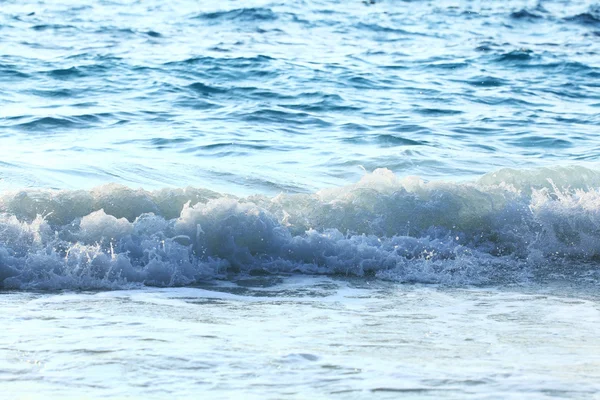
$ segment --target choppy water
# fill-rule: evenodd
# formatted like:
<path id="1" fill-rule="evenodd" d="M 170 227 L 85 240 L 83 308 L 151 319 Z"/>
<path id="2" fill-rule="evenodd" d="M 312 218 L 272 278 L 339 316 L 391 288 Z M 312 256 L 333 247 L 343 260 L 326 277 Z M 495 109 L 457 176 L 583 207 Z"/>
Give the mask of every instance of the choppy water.
<path id="1" fill-rule="evenodd" d="M 600 3 L 589 1 L 337 1 L 111 2 L 60 1 L 0 1 L 0 311 L 4 327 L 0 350 L 9 361 L 1 378 L 15 395 L 32 396 L 42 393 L 63 398 L 81 387 L 93 396 L 187 396 L 208 381 L 215 398 L 234 394 L 304 397 L 308 394 L 395 397 L 398 389 L 413 397 L 488 398 L 594 397 L 599 389 L 597 342 L 600 270 Z M 152 330 L 154 326 L 168 345 L 145 344 L 146 336 L 123 336 L 125 331 Z M 456 343 L 471 328 L 485 330 L 483 342 Z M 428 355 L 427 327 L 439 329 L 434 353 Z M 406 302 L 405 293 L 441 300 L 436 304 Z M 412 325 L 390 310 L 404 309 L 414 318 L 429 321 Z M 106 385 L 104 378 L 125 372 L 136 378 Z M 262 335 L 273 327 L 275 335 L 245 340 L 243 329 Z M 489 324 L 472 326 L 471 315 L 480 313 Z M 283 368 L 282 386 L 265 387 Z M 151 383 L 165 370 L 164 386 L 159 390 Z M 456 371 L 439 354 L 459 361 Z M 30 329 L 49 332 L 43 335 L 21 336 Z M 503 343 L 482 356 L 489 343 Z M 346 321 L 357 331 L 338 330 Z M 213 302 L 224 291 L 234 296 Z M 577 322 L 568 312 L 584 315 Z M 265 375 L 254 370 L 268 365 Z"/>
<path id="2" fill-rule="evenodd" d="M 471 177 L 502 167 L 518 168 L 576 161 L 597 161 L 600 154 L 597 130 L 600 112 L 600 4 L 588 1 L 508 1 L 483 3 L 476 1 L 385 1 L 376 2 L 294 1 L 275 3 L 260 1 L 204 3 L 187 1 L 57 2 L 3 1 L 0 23 L 0 65 L 3 186 L 14 187 L 83 188 L 110 181 L 151 188 L 194 185 L 241 194 L 314 191 L 325 186 L 338 186 L 357 181 L 364 169 L 385 167 L 401 175 L 450 178 Z"/>

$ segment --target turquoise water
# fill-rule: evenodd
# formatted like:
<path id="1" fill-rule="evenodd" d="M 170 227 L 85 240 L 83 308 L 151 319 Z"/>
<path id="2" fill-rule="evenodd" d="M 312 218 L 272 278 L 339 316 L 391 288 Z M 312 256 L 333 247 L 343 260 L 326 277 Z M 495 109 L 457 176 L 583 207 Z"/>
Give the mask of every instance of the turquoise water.
<path id="1" fill-rule="evenodd" d="M 597 287 L 590 290 L 534 286 L 527 288 L 459 288 L 392 284 L 380 281 L 295 277 L 278 280 L 247 280 L 235 285 L 224 283 L 197 288 L 178 288 L 86 293 L 11 293 L 0 296 L 1 342 L 11 343 L 0 348 L 3 396 L 26 399 L 137 398 L 162 399 L 173 396 L 181 398 L 318 399 L 597 399 L 600 388 L 599 303 Z"/>
<path id="2" fill-rule="evenodd" d="M 592 1 L 289 1 L 201 2 L 195 1 L 0 1 L 0 321 L 9 328 L 0 335 L 0 378 L 14 398 L 121 397 L 192 398 L 198 389 L 217 399 L 244 394 L 247 398 L 373 397 L 490 398 L 594 398 L 600 389 L 598 286 L 600 275 L 600 3 Z"/>
<path id="3" fill-rule="evenodd" d="M 198 186 L 236 194 L 312 192 L 327 186 L 340 186 L 357 181 L 365 170 L 385 167 L 400 175 L 450 179 L 472 178 L 502 167 L 522 168 L 577 162 L 598 162 L 600 143 L 596 134 L 600 111 L 600 8 L 591 1 L 510 1 L 483 3 L 475 1 L 400 2 L 383 0 L 369 5 L 360 1 L 222 2 L 214 5 L 194 2 L 104 1 L 98 3 L 5 1 L 2 5 L 0 73 L 2 186 L 11 188 L 38 187 L 81 189 L 108 182 L 147 188 Z"/>

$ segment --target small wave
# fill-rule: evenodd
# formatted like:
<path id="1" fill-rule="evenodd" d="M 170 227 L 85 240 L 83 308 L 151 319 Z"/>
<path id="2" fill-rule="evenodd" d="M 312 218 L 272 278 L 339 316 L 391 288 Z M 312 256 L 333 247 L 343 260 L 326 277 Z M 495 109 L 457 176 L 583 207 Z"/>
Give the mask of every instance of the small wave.
<path id="1" fill-rule="evenodd" d="M 193 90 L 194 91 L 204 95 L 219 94 L 228 92 L 227 91 L 227 89 L 219 88 L 220 87 L 211 86 L 200 82 L 196 82 L 194 83 L 189 85 L 188 88 Z"/>
<path id="2" fill-rule="evenodd" d="M 325 120 L 304 112 L 295 112 L 272 109 L 261 109 L 249 113 L 243 114 L 242 118 L 246 121 L 255 123 L 259 122 L 278 123 L 307 126 L 308 125 L 325 126 L 329 126 L 332 124 Z"/>
<path id="3" fill-rule="evenodd" d="M 232 20 L 243 22 L 262 21 L 273 21 L 278 19 L 277 14 L 268 8 L 242 8 L 233 10 L 204 13 L 198 15 L 193 18 L 197 19 L 208 20 L 212 21 L 225 20 L 231 21 Z"/>
<path id="4" fill-rule="evenodd" d="M 30 77 L 31 76 L 27 74 L 14 68 L 15 67 L 0 64 L 0 78 L 1 78 L 5 77 L 10 79 L 17 78 L 25 79 Z"/>
<path id="5" fill-rule="evenodd" d="M 458 115 L 463 113 L 463 111 L 450 109 L 436 108 L 416 108 L 414 111 L 419 114 L 420 114 L 433 117 L 450 116 Z"/>
<path id="6" fill-rule="evenodd" d="M 38 89 L 30 90 L 29 93 L 33 94 L 40 97 L 51 98 L 74 98 L 80 95 L 76 91 L 64 88 L 62 89 Z"/>
<path id="7" fill-rule="evenodd" d="M 514 97 L 501 97 L 496 95 L 494 96 L 480 96 L 476 98 L 473 98 L 473 101 L 478 103 L 490 105 L 500 105 L 523 106 L 537 106 L 542 103 L 535 103 Z M 470 131 L 470 129 L 461 129 L 464 131 Z"/>
<path id="8" fill-rule="evenodd" d="M 273 149 L 273 147 L 267 144 L 249 143 L 239 143 L 228 142 L 224 143 L 215 143 L 199 146 L 189 147 L 181 151 L 185 153 L 200 153 L 204 155 L 209 154 L 213 154 L 218 156 L 229 155 L 252 154 L 256 154 L 257 151 Z M 278 151 L 284 151 L 285 149 L 281 148 L 277 148 Z"/>
<path id="9" fill-rule="evenodd" d="M 154 38 L 159 38 L 164 36 L 161 33 L 151 30 L 145 32 L 146 35 L 151 37 Z"/>
<path id="10" fill-rule="evenodd" d="M 541 148 L 548 149 L 565 148 L 569 148 L 573 146 L 573 143 L 567 140 L 562 139 L 558 138 L 547 137 L 533 136 L 529 136 L 521 138 L 509 140 L 508 142 L 516 146 L 524 148 Z"/>
<path id="11" fill-rule="evenodd" d="M 163 64 L 167 66 L 174 66 L 181 65 L 186 67 L 191 64 L 210 65 L 221 65 L 223 64 L 238 67 L 254 67 L 258 64 L 267 63 L 275 59 L 265 55 L 258 55 L 254 57 L 239 57 L 219 58 L 203 56 L 189 58 L 179 61 L 171 61 Z"/>
<path id="12" fill-rule="evenodd" d="M 177 101 L 173 102 L 174 106 L 182 108 L 186 108 L 196 110 L 206 110 L 219 107 L 219 105 L 204 99 L 201 99 L 196 96 L 192 97 L 181 96 Z M 209 97 L 208 95 L 204 97 Z"/>
<path id="13" fill-rule="evenodd" d="M 15 126 L 13 126 L 21 129 L 32 130 L 44 129 L 53 128 L 65 128 L 74 127 L 76 124 L 76 122 L 67 118 L 51 117 L 44 117 L 40 118 L 35 118 L 27 122 L 21 123 Z"/>
<path id="14" fill-rule="evenodd" d="M 520 50 L 515 50 L 501 55 L 497 57 L 497 61 L 503 62 L 516 61 L 520 62 L 523 61 L 528 61 L 534 59 L 533 51 L 526 49 L 518 49 Z"/>
<path id="15" fill-rule="evenodd" d="M 560 72 L 569 72 L 575 73 L 582 72 L 593 71 L 594 68 L 586 64 L 579 62 L 555 62 L 549 63 L 535 65 L 531 66 L 546 69 L 554 69 Z"/>
<path id="16" fill-rule="evenodd" d="M 79 77 L 85 76 L 86 74 L 78 68 L 76 67 L 72 67 L 68 68 L 65 68 L 55 69 L 47 72 L 47 74 L 55 78 L 61 79 Z"/>
<path id="17" fill-rule="evenodd" d="M 465 68 L 471 65 L 467 62 L 439 62 L 437 63 L 432 63 L 427 65 L 427 68 L 438 69 L 449 70 L 453 70 Z"/>
<path id="18" fill-rule="evenodd" d="M 350 186 L 323 190 L 313 194 L 280 195 L 272 198 L 258 195 L 242 198 L 226 196 L 204 189 L 166 189 L 152 192 L 108 184 L 90 191 L 26 190 L 3 194 L 0 198 L 0 285 L 5 288 L 116 288 L 136 284 L 166 286 L 195 284 L 206 279 L 222 278 L 233 273 L 290 273 L 372 275 L 402 281 L 461 283 L 519 282 L 546 273 L 568 272 L 571 277 L 598 270 L 597 261 L 600 257 L 600 172 L 579 167 L 529 170 L 499 170 L 470 183 L 425 182 L 415 177 L 399 178 L 387 170 L 377 170 Z"/>
<path id="19" fill-rule="evenodd" d="M 363 76 L 357 75 L 351 76 L 345 75 L 341 76 L 342 80 L 340 82 L 341 85 L 358 89 L 377 89 L 381 87 L 373 78 L 375 77 L 369 75 L 371 74 L 367 74 L 370 76 Z"/>
<path id="20" fill-rule="evenodd" d="M 193 140 L 189 138 L 185 138 L 181 137 L 182 138 L 154 138 L 150 140 L 151 145 L 155 146 L 158 148 L 162 148 L 169 147 L 180 144 L 185 143 L 192 141 Z"/>
<path id="21" fill-rule="evenodd" d="M 421 34 L 411 32 L 398 28 L 394 28 L 388 27 L 373 23 L 362 23 L 362 22 L 355 25 L 356 28 L 363 30 L 370 31 L 378 33 L 386 33 L 391 34 L 389 33 L 408 36 L 409 35 L 419 35 Z"/>
<path id="22" fill-rule="evenodd" d="M 336 94 L 328 94 L 318 92 L 320 93 L 301 93 L 294 97 L 298 102 L 291 104 L 283 104 L 280 106 L 290 109 L 311 112 L 342 112 L 357 111 L 361 109 L 355 106 L 349 105 L 346 102 L 342 97 Z M 320 99 L 316 102 L 311 102 L 309 101 L 315 98 Z"/>
<path id="23" fill-rule="evenodd" d="M 87 114 L 72 116 L 68 116 L 61 117 L 57 116 L 51 117 L 40 117 L 28 118 L 29 121 L 12 125 L 11 127 L 31 131 L 45 131 L 54 128 L 76 128 L 100 122 L 104 118 L 113 116 L 111 113 L 105 113 L 101 114 Z"/>
<path id="24" fill-rule="evenodd" d="M 42 72 L 47 75 L 58 80 L 69 80 L 75 78 L 92 77 L 96 77 L 101 74 L 108 72 L 114 73 L 114 66 L 111 62 L 120 60 L 120 58 L 115 58 L 111 57 L 107 58 L 99 56 L 91 56 L 87 53 L 79 54 L 70 57 L 70 59 L 80 59 L 91 58 L 100 62 L 86 65 L 73 66 L 68 68 L 58 68 Z"/>
<path id="25" fill-rule="evenodd" d="M 262 79 L 269 77 L 274 77 L 281 73 L 277 68 L 270 65 L 275 59 L 262 55 L 254 57 L 194 57 L 178 61 L 173 61 L 163 64 L 164 68 L 173 70 L 187 74 L 193 73 L 204 78 L 208 77 L 216 79 L 220 82 L 229 82 L 230 84 L 237 81 L 246 81 L 253 78 Z M 237 88 L 241 90 L 242 86 Z"/>
<path id="26" fill-rule="evenodd" d="M 378 144 L 386 146 L 418 146 L 427 145 L 428 143 L 427 141 L 419 140 L 415 140 L 394 135 L 388 134 L 378 134 L 380 135 L 375 135 L 375 139 Z"/>
<path id="27" fill-rule="evenodd" d="M 578 85 L 567 84 L 563 84 L 555 88 L 549 88 L 541 90 L 545 93 L 550 93 L 559 97 L 573 99 L 600 99 L 600 95 L 595 92 L 591 92 Z"/>
<path id="28" fill-rule="evenodd" d="M 498 87 L 507 85 L 509 82 L 504 79 L 490 76 L 479 76 L 470 79 L 467 81 L 470 85 L 482 87 Z"/>
<path id="29" fill-rule="evenodd" d="M 74 26 L 70 25 L 50 24 L 42 24 L 40 25 L 36 25 L 31 27 L 31 29 L 37 31 L 58 30 L 78 30 L 78 28 Z"/>
<path id="30" fill-rule="evenodd" d="M 124 28 L 113 26 L 103 26 L 95 30 L 96 33 L 117 35 L 121 37 L 128 36 L 132 36 L 136 34 L 135 30 L 131 28 Z"/>
<path id="31" fill-rule="evenodd" d="M 356 136 L 348 137 L 341 139 L 342 142 L 354 144 L 360 144 L 375 143 L 383 147 L 402 146 L 414 146 L 427 145 L 428 143 L 427 141 L 423 141 L 415 140 L 403 137 L 397 135 L 387 134 L 379 134 L 375 135 L 360 135 Z"/>
<path id="32" fill-rule="evenodd" d="M 521 9 L 521 10 L 513 12 L 510 14 L 510 18 L 518 20 L 527 20 L 531 21 L 538 20 L 543 18 L 544 17 L 540 15 L 532 12 L 526 9 Z"/>
<path id="33" fill-rule="evenodd" d="M 600 5 L 590 7 L 588 12 L 583 13 L 572 16 L 566 17 L 563 20 L 576 23 L 583 25 L 596 26 L 600 26 Z"/>

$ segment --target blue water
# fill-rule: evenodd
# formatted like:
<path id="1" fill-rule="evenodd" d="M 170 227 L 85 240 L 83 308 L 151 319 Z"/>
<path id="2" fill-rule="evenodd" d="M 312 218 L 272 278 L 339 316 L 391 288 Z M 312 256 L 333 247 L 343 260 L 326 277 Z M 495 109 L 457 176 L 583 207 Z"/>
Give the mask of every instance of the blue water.
<path id="1" fill-rule="evenodd" d="M 597 1 L 337 0 L 243 1 L 56 1 L 0 0 L 0 326 L 0 383 L 11 398 L 197 398 L 199 393 L 210 398 L 445 398 L 596 398 L 600 390 L 600 297 L 600 5 Z"/>
<path id="2" fill-rule="evenodd" d="M 472 178 L 502 167 L 522 168 L 577 162 L 598 162 L 600 139 L 595 133 L 600 122 L 600 4 L 588 1 L 508 1 L 483 3 L 472 1 L 387 1 L 374 2 L 297 1 L 274 3 L 263 1 L 203 3 L 138 1 L 84 3 L 9 1 L 2 2 L 0 76 L 2 187 L 38 187 L 81 189 L 112 181 L 147 188 L 198 186 L 235 194 L 312 192 L 327 186 L 340 186 L 357 181 L 364 172 L 384 167 L 400 175 L 450 179 Z"/>
<path id="3" fill-rule="evenodd" d="M 148 285 L 187 285 L 233 273 L 339 273 L 412 282 L 498 283 L 562 276 L 565 262 L 578 278 L 596 279 L 599 246 L 600 150 L 600 5 L 592 2 L 407 2 L 385 1 L 198 4 L 191 2 L 126 2 L 58 3 L 4 2 L 2 7 L 0 69 L 1 90 L 0 203 L 1 212 L 0 277 L 5 288 L 123 287 L 133 282 Z"/>

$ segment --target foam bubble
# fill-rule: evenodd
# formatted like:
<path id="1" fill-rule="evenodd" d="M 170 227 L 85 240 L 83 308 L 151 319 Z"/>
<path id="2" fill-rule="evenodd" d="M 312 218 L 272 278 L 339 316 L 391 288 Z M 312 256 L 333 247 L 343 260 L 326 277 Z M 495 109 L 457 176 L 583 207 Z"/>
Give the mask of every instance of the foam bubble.
<path id="1" fill-rule="evenodd" d="M 600 206 L 599 173 L 578 167 L 530 170 L 502 170 L 467 183 L 426 182 L 416 177 L 400 178 L 385 169 L 376 170 L 353 185 L 323 190 L 313 194 L 278 195 L 272 198 L 259 195 L 242 198 L 221 195 L 204 189 L 165 189 L 153 192 L 116 185 L 102 186 L 90 191 L 25 190 L 0 196 L 0 283 L 5 288 L 116 288 L 140 285 L 176 286 L 191 285 L 203 280 L 250 273 L 292 273 L 370 275 L 401 281 L 467 284 L 474 283 L 521 282 L 548 276 L 560 269 L 562 275 L 589 277 L 600 255 Z"/>

